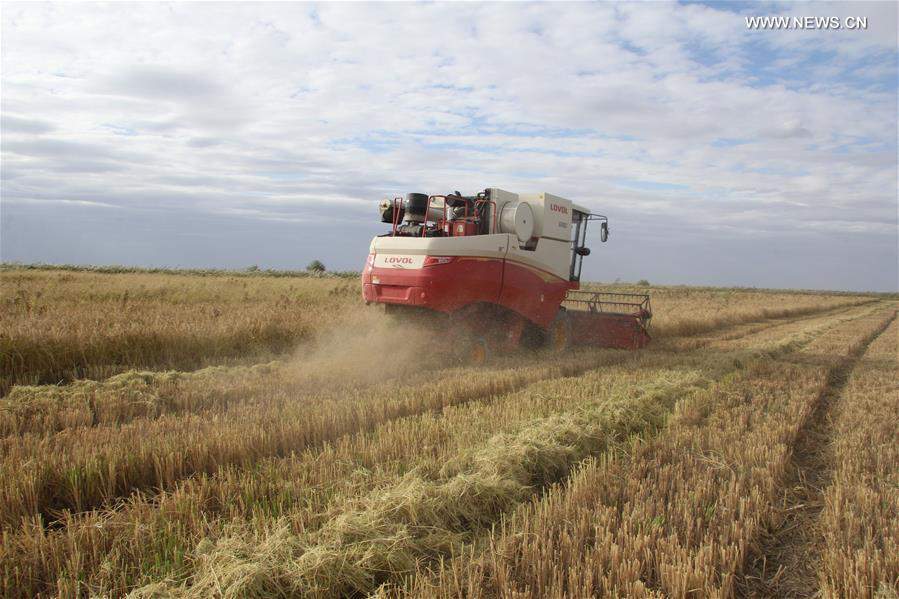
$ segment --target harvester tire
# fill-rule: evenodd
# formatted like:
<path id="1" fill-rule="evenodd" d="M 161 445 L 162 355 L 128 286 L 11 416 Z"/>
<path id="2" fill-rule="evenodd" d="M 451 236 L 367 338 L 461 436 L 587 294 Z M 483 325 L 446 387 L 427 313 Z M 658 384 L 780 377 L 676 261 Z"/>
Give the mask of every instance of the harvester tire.
<path id="1" fill-rule="evenodd" d="M 489 357 L 489 347 L 486 341 L 483 337 L 475 337 L 470 340 L 468 345 L 467 360 L 470 365 L 475 366 L 481 366 L 485 364 Z"/>
<path id="2" fill-rule="evenodd" d="M 560 353 L 569 349 L 572 343 L 572 331 L 571 322 L 566 310 L 560 309 L 556 317 L 549 327 L 547 335 L 547 347 L 553 353 Z"/>

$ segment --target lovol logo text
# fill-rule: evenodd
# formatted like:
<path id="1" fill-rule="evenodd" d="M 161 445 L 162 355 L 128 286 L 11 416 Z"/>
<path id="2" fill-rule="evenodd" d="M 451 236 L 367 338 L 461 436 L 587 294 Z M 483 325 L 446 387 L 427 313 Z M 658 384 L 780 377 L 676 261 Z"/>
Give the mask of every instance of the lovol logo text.
<path id="1" fill-rule="evenodd" d="M 568 208 L 564 206 L 558 205 L 551 203 L 550 206 L 551 211 L 556 212 L 562 213 L 567 215 L 569 212 Z"/>
<path id="2" fill-rule="evenodd" d="M 404 255 L 400 254 L 388 255 L 382 254 L 376 256 L 374 265 L 373 266 L 377 268 L 400 269 L 417 269 L 422 268 L 425 256 L 419 255 Z"/>
<path id="3" fill-rule="evenodd" d="M 413 263 L 413 259 L 410 257 L 401 256 L 403 257 L 392 256 L 386 258 L 386 263 L 392 265 L 401 267 L 405 265 L 410 265 Z"/>

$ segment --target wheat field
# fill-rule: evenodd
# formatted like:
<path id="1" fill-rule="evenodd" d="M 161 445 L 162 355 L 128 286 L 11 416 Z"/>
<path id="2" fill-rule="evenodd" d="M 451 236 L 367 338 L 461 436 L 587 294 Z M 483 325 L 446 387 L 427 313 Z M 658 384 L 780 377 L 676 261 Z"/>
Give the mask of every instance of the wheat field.
<path id="1" fill-rule="evenodd" d="M 472 367 L 439 350 L 439 340 L 362 304 L 355 278 L 247 273 L 53 270 L 6 267 L 0 271 L 0 595 L 19 597 L 891 597 L 899 591 L 899 467 L 896 297 L 883 295 L 676 287 L 653 288 L 653 343 L 639 352 L 580 347 L 559 355 L 529 349 L 493 356 L 485 366 Z"/>

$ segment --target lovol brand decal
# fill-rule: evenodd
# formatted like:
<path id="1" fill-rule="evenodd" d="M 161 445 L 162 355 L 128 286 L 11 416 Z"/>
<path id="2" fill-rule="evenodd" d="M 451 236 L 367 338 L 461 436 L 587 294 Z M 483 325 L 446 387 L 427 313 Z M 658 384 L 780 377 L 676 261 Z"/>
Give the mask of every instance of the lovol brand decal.
<path id="1" fill-rule="evenodd" d="M 424 256 L 418 255 L 384 254 L 376 254 L 374 266 L 382 268 L 403 269 L 415 269 L 422 268 L 424 260 Z"/>
<path id="2" fill-rule="evenodd" d="M 559 205 L 552 203 L 550 203 L 550 209 L 551 211 L 560 213 L 565 214 L 569 214 L 569 209 L 565 206 Z"/>

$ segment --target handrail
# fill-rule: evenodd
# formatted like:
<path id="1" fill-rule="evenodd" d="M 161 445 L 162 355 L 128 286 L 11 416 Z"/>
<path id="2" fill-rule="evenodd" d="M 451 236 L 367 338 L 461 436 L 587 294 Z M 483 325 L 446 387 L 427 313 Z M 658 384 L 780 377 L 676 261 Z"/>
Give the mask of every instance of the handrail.
<path id="1" fill-rule="evenodd" d="M 442 221 L 438 221 L 435 225 L 439 228 L 443 227 L 443 223 L 447 222 L 447 196 L 443 195 L 429 195 L 425 212 L 425 217 L 422 228 L 422 237 L 426 237 L 427 227 L 427 223 L 431 207 L 431 202 L 436 199 L 443 199 L 443 217 Z"/>
<path id="2" fill-rule="evenodd" d="M 399 210 L 404 207 L 404 199 L 401 197 L 394 197 L 393 201 L 392 228 L 392 235 L 396 236 L 397 231 L 396 230 L 399 223 Z M 399 205 L 396 203 L 399 202 Z"/>
<path id="3" fill-rule="evenodd" d="M 477 208 L 479 204 L 488 204 L 491 208 L 490 212 L 491 216 L 491 221 L 489 231 L 489 233 L 496 233 L 496 221 L 497 217 L 496 210 L 496 203 L 492 200 L 486 198 L 484 199 L 479 199 L 475 200 L 475 214 L 478 215 L 478 208 Z"/>

